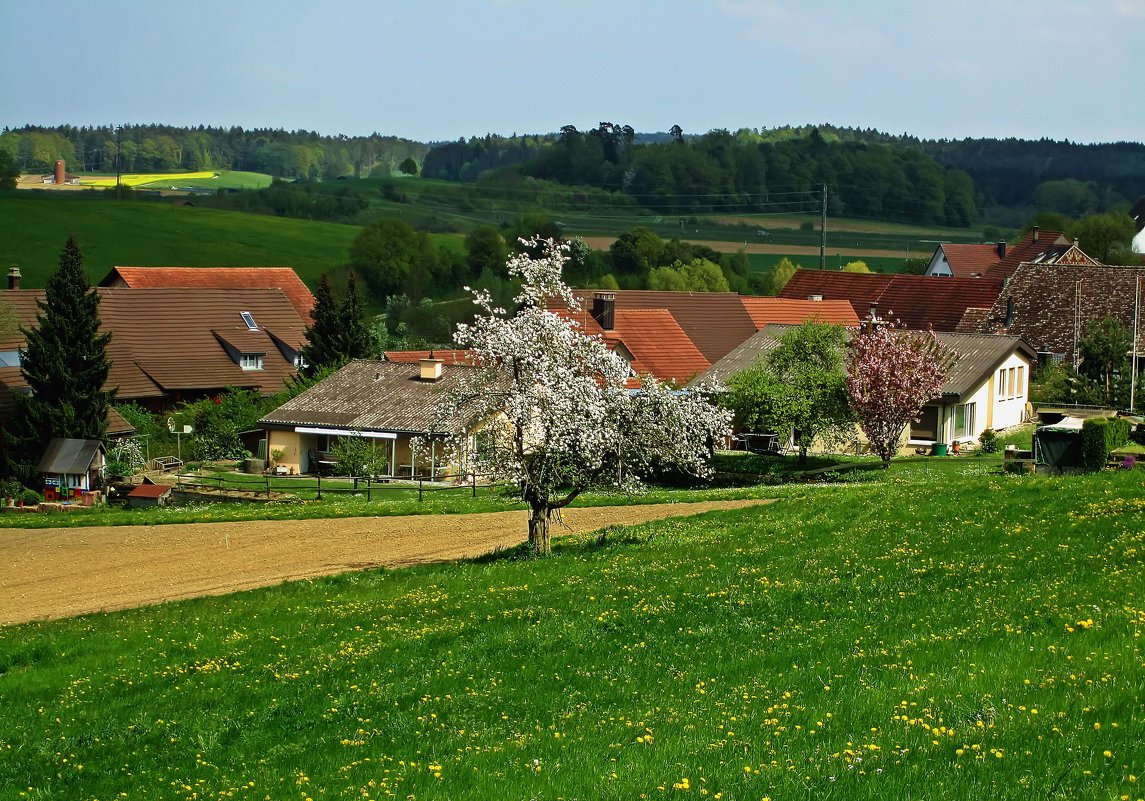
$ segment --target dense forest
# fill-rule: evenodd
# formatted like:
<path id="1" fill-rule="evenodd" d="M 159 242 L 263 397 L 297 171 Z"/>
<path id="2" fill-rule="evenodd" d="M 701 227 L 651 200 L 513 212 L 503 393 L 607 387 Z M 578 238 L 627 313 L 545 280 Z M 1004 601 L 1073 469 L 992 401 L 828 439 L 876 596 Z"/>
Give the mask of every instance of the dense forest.
<path id="1" fill-rule="evenodd" d="M 364 137 L 324 136 L 314 131 L 200 127 L 192 128 L 158 125 L 125 125 L 117 130 L 111 126 L 89 127 L 58 126 L 49 128 L 32 126 L 0 131 L 0 149 L 8 152 L 22 172 L 49 172 L 57 159 L 65 159 L 70 170 L 77 172 L 115 172 L 117 151 L 120 157 L 119 169 L 124 172 L 224 169 L 259 172 L 286 179 L 331 179 L 344 176 L 364 177 L 376 173 L 389 175 L 407 158 L 422 160 L 429 146 L 397 137 L 374 134 Z"/>
<path id="2" fill-rule="evenodd" d="M 665 134 L 641 134 L 624 125 L 604 122 L 584 133 L 569 125 L 552 137 L 483 137 L 437 146 L 425 156 L 424 175 L 467 182 L 496 170 L 514 169 L 526 175 L 572 185 L 592 186 L 626 193 L 643 206 L 665 213 L 710 211 L 735 212 L 808 211 L 818 207 L 817 193 L 825 182 L 829 188 L 829 210 L 835 215 L 963 226 L 984 218 L 1017 226 L 1033 211 L 1053 211 L 1074 217 L 1120 209 L 1145 193 L 1145 145 L 1134 143 L 1084 145 L 1046 140 L 922 140 L 916 137 L 825 125 L 737 131 L 714 130 L 700 135 L 687 135 L 677 127 Z"/>

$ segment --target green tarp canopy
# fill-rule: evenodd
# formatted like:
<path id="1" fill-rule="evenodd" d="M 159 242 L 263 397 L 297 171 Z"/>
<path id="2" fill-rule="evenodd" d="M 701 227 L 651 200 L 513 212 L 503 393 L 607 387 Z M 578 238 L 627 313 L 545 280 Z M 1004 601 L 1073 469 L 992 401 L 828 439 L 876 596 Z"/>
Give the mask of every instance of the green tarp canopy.
<path id="1" fill-rule="evenodd" d="M 1056 468 L 1081 466 L 1081 430 L 1084 420 L 1076 417 L 1065 417 L 1059 422 L 1052 425 L 1040 426 L 1035 432 L 1033 440 L 1035 462 Z"/>

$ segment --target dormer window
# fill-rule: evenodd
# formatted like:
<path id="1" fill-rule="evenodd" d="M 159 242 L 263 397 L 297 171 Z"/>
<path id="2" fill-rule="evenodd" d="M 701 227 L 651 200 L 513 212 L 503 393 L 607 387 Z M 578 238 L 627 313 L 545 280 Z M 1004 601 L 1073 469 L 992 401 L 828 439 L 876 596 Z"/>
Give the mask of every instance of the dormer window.
<path id="1" fill-rule="evenodd" d="M 246 311 L 241 311 L 240 315 L 243 321 L 246 325 L 249 331 L 259 331 L 258 327 L 250 313 Z"/>
<path id="2" fill-rule="evenodd" d="M 239 364 L 242 370 L 264 370 L 264 355 L 260 353 L 241 353 Z"/>
<path id="3" fill-rule="evenodd" d="M 19 352 L 20 351 L 13 350 L 9 351 L 0 351 L 0 367 L 21 367 L 21 362 Z"/>

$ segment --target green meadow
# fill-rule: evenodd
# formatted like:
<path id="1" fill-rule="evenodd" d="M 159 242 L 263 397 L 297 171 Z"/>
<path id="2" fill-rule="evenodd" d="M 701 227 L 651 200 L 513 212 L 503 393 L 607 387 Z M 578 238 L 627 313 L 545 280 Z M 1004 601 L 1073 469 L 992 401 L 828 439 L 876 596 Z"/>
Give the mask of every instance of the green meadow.
<path id="1" fill-rule="evenodd" d="M 354 226 L 223 211 L 158 202 L 126 201 L 83 197 L 81 192 L 50 196 L 29 192 L 0 194 L 0 240 L 6 244 L 0 267 L 20 266 L 26 288 L 41 288 L 57 265 L 59 254 L 69 235 L 75 235 L 85 256 L 85 267 L 92 282 L 100 281 L 113 266 L 293 266 L 307 285 L 316 286 L 321 273 L 344 264 L 350 244 L 360 229 Z"/>
<path id="2" fill-rule="evenodd" d="M 850 485 L 782 487 L 775 504 L 565 538 L 544 561 L 511 553 L 455 564 L 356 573 L 233 595 L 0 629 L 0 797 L 39 799 L 635 799 L 1123 799 L 1145 798 L 1145 509 L 1139 472 L 1122 471 L 1063 478 L 1009 476 L 969 459 L 897 466 Z"/>

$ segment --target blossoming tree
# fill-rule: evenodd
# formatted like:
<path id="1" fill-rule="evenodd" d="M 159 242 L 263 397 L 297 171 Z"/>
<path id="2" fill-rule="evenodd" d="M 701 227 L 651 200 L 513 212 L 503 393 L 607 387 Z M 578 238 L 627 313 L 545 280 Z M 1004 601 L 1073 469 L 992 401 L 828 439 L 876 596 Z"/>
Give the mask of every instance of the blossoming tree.
<path id="1" fill-rule="evenodd" d="M 506 264 L 511 275 L 521 281 L 514 314 L 496 307 L 487 291 L 473 291 L 479 313 L 473 324 L 457 326 L 456 346 L 470 350 L 473 367 L 444 394 L 437 408 L 440 419 L 467 421 L 469 430 L 480 429 L 469 447 L 463 442 L 454 443 L 464 470 L 514 484 L 530 508 L 529 541 L 535 553 L 543 555 L 550 551 L 550 524 L 562 509 L 588 488 L 607 487 L 636 492 L 655 470 L 670 468 L 703 476 L 710 471 L 710 453 L 716 439 L 728 434 L 730 414 L 710 403 L 703 392 L 676 392 L 645 376 L 638 390 L 628 389 L 629 365 L 597 337 L 588 335 L 574 322 L 581 305 L 560 277 L 568 247 L 549 240 L 530 240 L 524 253 L 512 257 Z M 552 303 L 573 312 L 563 315 L 547 308 Z"/>
<path id="2" fill-rule="evenodd" d="M 851 338 L 847 355 L 847 388 L 851 406 L 874 452 L 882 458 L 885 468 L 897 451 L 902 432 L 910 422 L 917 419 L 925 403 L 939 396 L 953 357 L 932 331 L 910 331 L 896 328 L 891 324 L 867 323 L 861 333 Z"/>

